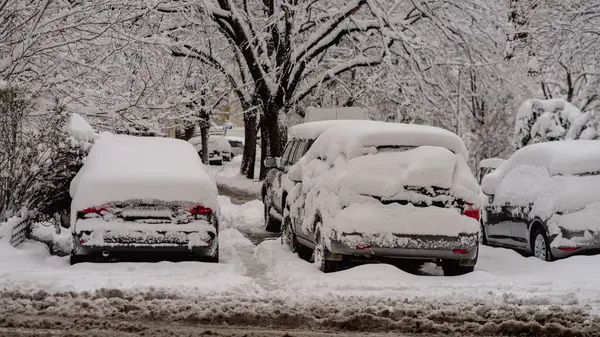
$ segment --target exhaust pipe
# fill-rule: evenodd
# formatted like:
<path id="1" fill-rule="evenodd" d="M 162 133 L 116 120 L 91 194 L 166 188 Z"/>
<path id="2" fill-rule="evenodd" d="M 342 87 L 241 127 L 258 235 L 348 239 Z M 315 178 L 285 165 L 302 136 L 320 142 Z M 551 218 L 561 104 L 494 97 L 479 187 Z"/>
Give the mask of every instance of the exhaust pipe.
<path id="1" fill-rule="evenodd" d="M 105 250 L 103 251 L 102 252 L 102 256 L 105 258 L 109 257 L 110 253 L 109 251 Z"/>

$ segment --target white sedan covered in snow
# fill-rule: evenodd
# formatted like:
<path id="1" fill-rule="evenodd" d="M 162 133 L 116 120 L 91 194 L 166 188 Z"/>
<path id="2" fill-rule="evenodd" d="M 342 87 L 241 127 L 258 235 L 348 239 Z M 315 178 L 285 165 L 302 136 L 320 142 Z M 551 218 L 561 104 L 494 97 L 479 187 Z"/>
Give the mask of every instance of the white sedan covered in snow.
<path id="1" fill-rule="evenodd" d="M 439 262 L 446 275 L 457 275 L 472 271 L 478 257 L 480 189 L 467 164 L 468 154 L 463 141 L 456 135 L 448 131 L 428 126 L 362 121 L 332 127 L 319 136 L 305 155 L 288 172 L 288 178 L 295 183 L 287 198 L 288 211 L 284 209 L 283 240 L 293 250 L 307 248 L 313 249 L 313 257 L 323 271 L 334 271 L 346 263 L 361 261 L 377 261 L 418 265 L 428 261 Z"/>
<path id="2" fill-rule="evenodd" d="M 108 258 L 114 255 L 141 253 L 174 253 L 207 258 L 218 263 L 218 210 L 216 185 L 205 169 L 193 146 L 185 141 L 175 139 L 104 134 L 91 149 L 84 165 L 72 182 L 70 192 L 73 199 L 71 207 L 71 229 L 73 237 L 72 264 L 99 258 Z"/>
<path id="3" fill-rule="evenodd" d="M 507 247 L 526 252 L 546 261 L 581 253 L 600 252 L 600 140 L 570 140 L 540 143 L 527 146 L 517 151 L 493 172 L 485 176 L 482 182 L 483 191 L 490 199 L 484 223 L 484 241 L 490 245 Z"/>

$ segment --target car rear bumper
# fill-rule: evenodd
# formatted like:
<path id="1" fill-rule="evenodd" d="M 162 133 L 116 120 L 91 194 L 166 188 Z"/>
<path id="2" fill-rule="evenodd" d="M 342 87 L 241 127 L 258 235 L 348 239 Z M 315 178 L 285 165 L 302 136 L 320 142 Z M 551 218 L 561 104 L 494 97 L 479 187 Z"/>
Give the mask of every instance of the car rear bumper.
<path id="1" fill-rule="evenodd" d="M 553 257 L 558 259 L 576 255 L 595 255 L 600 254 L 600 235 L 588 235 L 587 237 L 582 234 L 581 236 L 572 236 L 567 239 L 560 235 L 551 240 L 550 248 Z"/>
<path id="2" fill-rule="evenodd" d="M 444 236 L 405 236 L 395 242 L 401 242 L 404 244 L 399 244 L 389 247 L 379 245 L 370 240 L 366 237 L 361 241 L 356 241 L 356 234 L 352 234 L 352 240 L 345 240 L 345 235 L 342 236 L 342 240 L 332 240 L 331 247 L 332 258 L 335 259 L 336 255 L 357 257 L 363 259 L 401 259 L 424 260 L 457 260 L 472 261 L 477 258 L 479 242 L 478 241 L 478 234 L 467 234 L 454 237 Z M 395 235 L 397 239 L 399 235 Z"/>

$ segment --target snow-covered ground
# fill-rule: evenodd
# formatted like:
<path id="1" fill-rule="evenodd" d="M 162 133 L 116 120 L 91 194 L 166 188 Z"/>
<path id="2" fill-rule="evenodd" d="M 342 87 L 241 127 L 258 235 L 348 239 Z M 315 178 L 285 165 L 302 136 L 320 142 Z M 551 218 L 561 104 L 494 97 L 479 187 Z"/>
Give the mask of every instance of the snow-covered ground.
<path id="1" fill-rule="evenodd" d="M 490 335 L 495 333 L 564 336 L 598 331 L 600 308 L 600 256 L 575 257 L 551 263 L 532 258 L 526 258 L 513 251 L 499 248 L 482 247 L 475 272 L 457 277 L 443 277 L 439 268 L 432 264 L 426 264 L 419 275 L 413 275 L 386 264 L 366 265 L 335 273 L 322 274 L 317 267 L 285 249 L 277 237 L 255 244 L 247 238 L 248 234 L 266 235 L 262 219 L 263 205 L 257 200 L 238 205 L 225 196 L 220 196 L 221 216 L 220 246 L 222 263 L 182 262 L 137 263 L 127 262 L 100 264 L 86 263 L 70 266 L 68 257 L 51 256 L 45 244 L 28 241 L 16 248 L 0 242 L 0 328 L 3 323 L 1 317 L 9 315 L 48 315 L 52 316 L 114 318 L 123 320 L 176 322 L 187 324 L 221 324 L 333 329 L 371 330 L 448 334 L 453 333 Z"/>
<path id="2" fill-rule="evenodd" d="M 229 192 L 226 194 L 235 194 L 247 199 L 256 199 L 260 198 L 260 193 L 262 184 L 258 179 L 260 170 L 260 166 L 258 162 L 260 158 L 260 150 L 257 149 L 257 161 L 255 167 L 255 179 L 251 180 L 239 174 L 242 156 L 240 155 L 234 157 L 231 162 L 224 162 L 223 165 L 209 165 L 208 168 L 210 174 L 214 178 L 221 193 L 224 191 Z"/>

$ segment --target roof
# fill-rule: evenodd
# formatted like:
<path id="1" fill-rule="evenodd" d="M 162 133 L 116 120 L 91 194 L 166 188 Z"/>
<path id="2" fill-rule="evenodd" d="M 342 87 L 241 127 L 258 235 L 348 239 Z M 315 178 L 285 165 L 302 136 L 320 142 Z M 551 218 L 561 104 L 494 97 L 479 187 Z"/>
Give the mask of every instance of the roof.
<path id="1" fill-rule="evenodd" d="M 369 152 L 370 148 L 402 146 L 435 146 L 442 147 L 462 156 L 466 160 L 468 160 L 468 152 L 464 143 L 460 137 L 450 131 L 431 126 L 413 124 L 391 123 L 372 121 L 349 121 L 326 129 L 313 145 L 309 151 L 315 157 L 333 159 L 342 154 L 348 159 L 361 156 Z"/>
<path id="2" fill-rule="evenodd" d="M 364 123 L 368 121 L 354 120 L 324 120 L 322 121 L 318 121 L 310 122 L 299 124 L 289 128 L 288 133 L 288 139 L 315 139 L 324 132 L 328 129 L 334 126 L 338 125 L 356 123 Z"/>
<path id="3" fill-rule="evenodd" d="M 491 193 L 497 184 L 500 183 L 506 174 L 516 167 L 524 165 L 536 167 L 545 167 L 551 176 L 561 175 L 566 176 L 596 172 L 600 172 L 600 140 L 566 140 L 564 141 L 556 141 L 533 144 L 524 147 L 515 152 L 510 158 L 503 163 L 493 172 L 485 176 L 482 184 L 485 193 Z"/>

